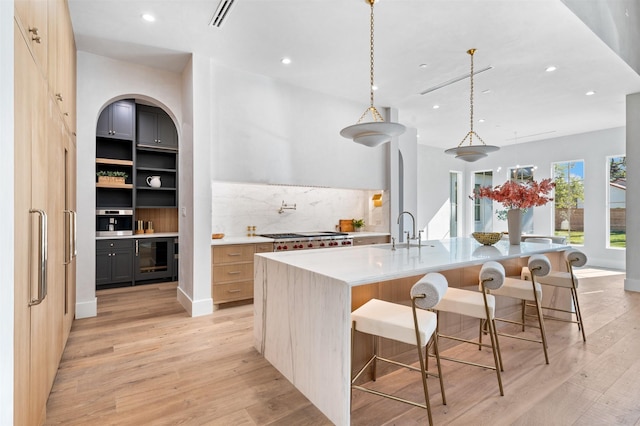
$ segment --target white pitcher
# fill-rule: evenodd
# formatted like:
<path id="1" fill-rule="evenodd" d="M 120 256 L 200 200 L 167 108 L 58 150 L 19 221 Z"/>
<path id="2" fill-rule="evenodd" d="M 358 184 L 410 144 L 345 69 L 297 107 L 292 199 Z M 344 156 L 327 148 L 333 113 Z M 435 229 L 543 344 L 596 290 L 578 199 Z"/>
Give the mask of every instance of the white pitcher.
<path id="1" fill-rule="evenodd" d="M 160 176 L 148 176 L 146 179 L 147 184 L 151 187 L 157 188 L 161 187 L 161 181 Z"/>

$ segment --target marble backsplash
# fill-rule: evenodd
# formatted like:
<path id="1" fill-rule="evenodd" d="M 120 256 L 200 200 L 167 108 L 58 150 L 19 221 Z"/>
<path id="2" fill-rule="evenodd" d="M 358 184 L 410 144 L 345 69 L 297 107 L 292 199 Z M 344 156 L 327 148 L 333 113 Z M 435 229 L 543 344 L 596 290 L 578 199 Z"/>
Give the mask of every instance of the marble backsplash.
<path id="1" fill-rule="evenodd" d="M 280 185 L 223 182 L 212 181 L 212 233 L 224 233 L 229 236 L 243 236 L 247 234 L 247 226 L 256 226 L 256 234 L 289 232 L 320 231 L 336 231 L 340 219 L 364 218 L 365 226 L 363 230 L 373 232 L 389 232 L 389 214 L 388 193 L 381 190 L 366 190 Z M 373 195 L 383 193 L 382 207 L 374 207 L 372 199 Z M 295 210 L 290 208 L 278 213 L 283 203 L 290 207 L 295 206 Z"/>

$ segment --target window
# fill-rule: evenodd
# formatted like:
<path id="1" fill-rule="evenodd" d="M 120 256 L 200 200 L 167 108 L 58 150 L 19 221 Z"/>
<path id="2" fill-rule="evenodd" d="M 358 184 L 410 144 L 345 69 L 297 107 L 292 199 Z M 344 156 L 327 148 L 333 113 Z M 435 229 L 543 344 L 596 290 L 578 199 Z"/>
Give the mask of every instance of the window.
<path id="1" fill-rule="evenodd" d="M 492 200 L 485 198 L 474 198 L 474 231 L 479 232 L 492 232 L 493 224 L 492 213 L 493 215 L 493 209 Z M 474 192 L 480 187 L 493 186 L 493 182 L 492 171 L 474 172 Z"/>
<path id="2" fill-rule="evenodd" d="M 516 168 L 509 168 L 509 180 L 521 183 L 525 183 L 534 180 L 533 174 L 536 168 L 532 166 L 525 167 L 521 167 L 517 166 Z M 527 209 L 522 216 L 522 232 L 526 234 L 531 234 L 534 232 L 533 219 L 533 209 Z"/>
<path id="3" fill-rule="evenodd" d="M 584 245 L 584 161 L 569 161 L 569 162 L 554 163 L 554 181 L 556 185 L 554 196 L 554 210 L 555 214 L 554 223 L 554 231 L 556 236 L 566 236 L 568 244 Z"/>
<path id="4" fill-rule="evenodd" d="M 608 247 L 617 248 L 626 248 L 626 156 L 608 157 L 608 171 L 609 179 L 608 192 L 609 234 Z"/>

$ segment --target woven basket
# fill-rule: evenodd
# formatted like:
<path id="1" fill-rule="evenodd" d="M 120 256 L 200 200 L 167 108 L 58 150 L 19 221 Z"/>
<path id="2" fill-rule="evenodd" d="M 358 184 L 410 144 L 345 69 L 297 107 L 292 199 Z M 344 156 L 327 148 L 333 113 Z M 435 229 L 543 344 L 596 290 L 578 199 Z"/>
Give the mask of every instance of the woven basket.
<path id="1" fill-rule="evenodd" d="M 498 242 L 502 237 L 503 233 L 499 232 L 475 232 L 471 234 L 475 240 L 484 245 L 492 245 Z"/>

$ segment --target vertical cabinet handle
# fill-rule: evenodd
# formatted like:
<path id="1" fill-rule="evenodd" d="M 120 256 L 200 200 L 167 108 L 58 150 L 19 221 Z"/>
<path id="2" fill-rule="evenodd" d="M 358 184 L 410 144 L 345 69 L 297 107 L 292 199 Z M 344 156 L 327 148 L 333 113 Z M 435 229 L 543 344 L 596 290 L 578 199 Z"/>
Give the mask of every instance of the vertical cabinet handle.
<path id="1" fill-rule="evenodd" d="M 139 254 L 139 240 L 136 240 L 135 245 L 135 255 L 138 256 Z"/>
<path id="2" fill-rule="evenodd" d="M 77 213 L 72 210 L 64 210 L 64 214 L 68 216 L 67 227 L 68 245 L 64 251 L 65 255 L 64 264 L 67 265 L 71 263 L 73 259 L 77 257 Z"/>
<path id="3" fill-rule="evenodd" d="M 64 247 L 63 251 L 64 255 L 64 260 L 63 262 L 65 266 L 71 263 L 73 254 L 72 251 L 72 243 L 73 233 L 72 229 L 73 223 L 73 218 L 71 210 L 64 210 L 64 215 L 67 220 L 65 226 L 67 233 L 67 238 L 64 242 Z"/>
<path id="4" fill-rule="evenodd" d="M 29 306 L 39 305 L 45 298 L 47 294 L 47 261 L 48 255 L 47 250 L 48 246 L 47 237 L 47 216 L 45 211 L 38 209 L 31 209 L 29 213 L 36 213 L 40 216 L 39 227 L 39 263 L 40 263 L 38 271 L 38 295 L 36 299 L 31 299 Z"/>
<path id="5" fill-rule="evenodd" d="M 73 239 L 72 237 L 73 248 L 71 252 L 72 256 L 72 259 L 77 257 L 77 212 L 72 210 L 71 209 L 72 221 L 72 229 Z"/>

